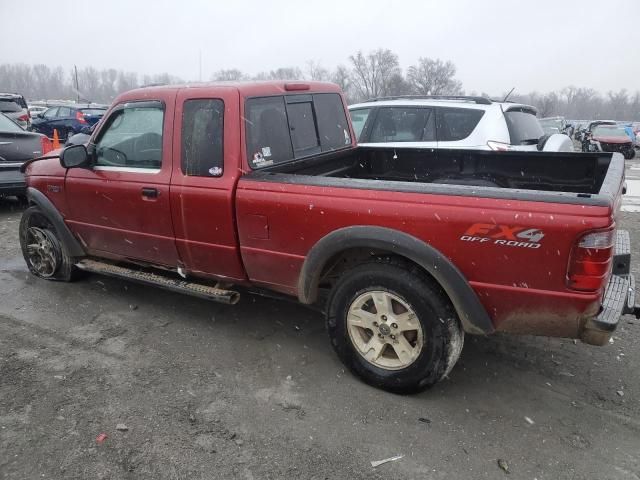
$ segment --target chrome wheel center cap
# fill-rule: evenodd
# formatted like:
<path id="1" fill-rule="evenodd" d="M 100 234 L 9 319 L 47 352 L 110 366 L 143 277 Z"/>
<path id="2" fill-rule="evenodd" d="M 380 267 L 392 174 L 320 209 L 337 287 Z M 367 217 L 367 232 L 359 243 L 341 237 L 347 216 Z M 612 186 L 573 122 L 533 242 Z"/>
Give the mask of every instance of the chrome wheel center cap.
<path id="1" fill-rule="evenodd" d="M 390 328 L 387 324 L 383 323 L 379 325 L 379 330 L 381 334 L 385 336 L 390 334 L 391 332 Z"/>

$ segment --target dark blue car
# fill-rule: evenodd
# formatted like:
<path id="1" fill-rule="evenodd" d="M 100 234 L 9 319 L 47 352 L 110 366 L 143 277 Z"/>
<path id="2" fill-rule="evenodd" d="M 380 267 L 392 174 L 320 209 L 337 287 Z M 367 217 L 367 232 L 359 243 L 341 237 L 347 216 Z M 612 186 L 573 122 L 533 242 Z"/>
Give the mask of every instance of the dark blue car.
<path id="1" fill-rule="evenodd" d="M 107 111 L 107 107 L 93 106 L 83 106 L 74 105 L 70 106 L 55 106 L 50 108 L 32 120 L 32 130 L 46 135 L 51 138 L 54 133 L 54 129 L 57 130 L 60 140 L 66 139 L 73 135 L 87 130 L 87 128 L 98 122 Z"/>

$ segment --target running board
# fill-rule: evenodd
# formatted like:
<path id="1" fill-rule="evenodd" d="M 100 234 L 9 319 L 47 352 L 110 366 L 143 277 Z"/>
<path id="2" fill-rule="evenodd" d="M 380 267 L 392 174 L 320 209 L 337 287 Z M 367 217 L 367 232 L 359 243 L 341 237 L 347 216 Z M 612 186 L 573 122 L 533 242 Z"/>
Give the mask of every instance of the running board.
<path id="1" fill-rule="evenodd" d="M 234 305 L 240 300 L 240 293 L 203 284 L 172 278 L 164 275 L 142 271 L 89 259 L 84 259 L 74 265 L 81 270 L 105 275 L 129 280 L 147 285 L 156 286 L 168 290 L 183 293 L 202 298 L 222 303 Z"/>

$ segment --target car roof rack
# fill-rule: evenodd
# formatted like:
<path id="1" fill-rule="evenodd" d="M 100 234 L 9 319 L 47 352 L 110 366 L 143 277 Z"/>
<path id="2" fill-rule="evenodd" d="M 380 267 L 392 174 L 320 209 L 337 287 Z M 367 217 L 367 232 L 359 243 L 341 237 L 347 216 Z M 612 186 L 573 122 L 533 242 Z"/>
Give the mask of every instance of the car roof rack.
<path id="1" fill-rule="evenodd" d="M 365 102 L 372 102 L 392 100 L 403 99 L 412 99 L 419 100 L 423 99 L 442 100 L 459 100 L 473 102 L 477 104 L 489 105 L 493 103 L 491 99 L 485 97 L 479 96 L 448 95 L 400 95 L 398 96 L 393 96 L 379 97 L 368 100 Z"/>

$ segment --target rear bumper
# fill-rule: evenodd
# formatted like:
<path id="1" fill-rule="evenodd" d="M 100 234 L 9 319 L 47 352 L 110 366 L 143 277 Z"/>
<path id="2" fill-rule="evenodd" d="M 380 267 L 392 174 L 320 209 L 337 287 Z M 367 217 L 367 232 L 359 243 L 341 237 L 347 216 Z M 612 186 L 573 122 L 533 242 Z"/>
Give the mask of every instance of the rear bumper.
<path id="1" fill-rule="evenodd" d="M 0 165 L 0 195 L 26 195 L 26 185 L 24 175 L 19 170 L 19 166 L 13 167 L 8 167 L 5 165 Z"/>
<path id="2" fill-rule="evenodd" d="M 616 245 L 613 268 L 613 273 L 607 285 L 601 308 L 598 315 L 586 321 L 580 338 L 586 343 L 596 345 L 603 345 L 608 343 L 619 322 L 621 316 L 627 314 L 637 314 L 638 310 L 635 306 L 635 279 L 630 271 L 630 264 L 631 254 L 629 232 L 620 229 L 617 233 Z"/>

